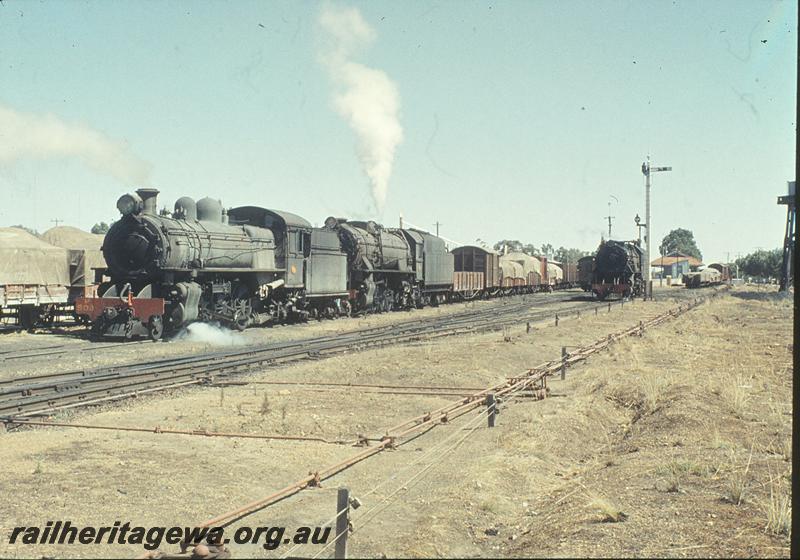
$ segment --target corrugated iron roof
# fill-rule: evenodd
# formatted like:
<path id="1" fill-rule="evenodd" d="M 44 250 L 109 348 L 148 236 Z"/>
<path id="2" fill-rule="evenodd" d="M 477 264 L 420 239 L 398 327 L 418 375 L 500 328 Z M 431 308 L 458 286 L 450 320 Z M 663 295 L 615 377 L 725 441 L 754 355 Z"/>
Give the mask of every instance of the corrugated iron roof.
<path id="1" fill-rule="evenodd" d="M 687 261 L 690 267 L 702 266 L 703 262 L 691 256 L 681 256 L 669 256 L 659 257 L 651 261 L 651 266 L 671 266 L 677 262 L 682 262 Z"/>

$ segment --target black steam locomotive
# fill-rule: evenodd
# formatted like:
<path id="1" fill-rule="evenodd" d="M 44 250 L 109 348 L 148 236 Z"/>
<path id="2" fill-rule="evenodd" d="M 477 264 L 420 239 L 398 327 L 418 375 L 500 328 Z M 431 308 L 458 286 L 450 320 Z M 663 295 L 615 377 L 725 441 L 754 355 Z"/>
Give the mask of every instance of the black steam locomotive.
<path id="1" fill-rule="evenodd" d="M 605 299 L 611 294 L 617 294 L 623 297 L 629 297 L 641 295 L 644 287 L 643 273 L 643 252 L 638 241 L 619 241 L 609 240 L 601 243 L 594 258 L 591 288 L 593 293 L 600 299 Z"/>
<path id="2" fill-rule="evenodd" d="M 124 339 L 146 335 L 154 340 L 194 320 L 217 321 L 241 330 L 253 325 L 326 316 L 347 315 L 358 311 L 414 307 L 443 301 L 452 285 L 453 258 L 440 239 L 422 231 L 385 228 L 373 222 L 353 222 L 329 217 L 323 228 L 316 228 L 300 216 L 253 206 L 234 208 L 226 212 L 220 202 L 206 197 L 197 202 L 185 196 L 176 201 L 171 217 L 158 213 L 156 189 L 140 189 L 134 194 L 123 195 L 116 204 L 123 218 L 111 226 L 102 246 L 110 281 L 99 286 L 100 297 L 78 299 L 75 315 L 91 321 L 94 335 Z"/>

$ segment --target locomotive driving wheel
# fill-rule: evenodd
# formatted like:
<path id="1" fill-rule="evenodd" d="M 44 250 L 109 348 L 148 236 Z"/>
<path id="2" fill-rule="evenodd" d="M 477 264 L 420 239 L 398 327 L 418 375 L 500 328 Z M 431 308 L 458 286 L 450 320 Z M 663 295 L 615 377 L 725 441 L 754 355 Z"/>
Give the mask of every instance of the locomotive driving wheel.
<path id="1" fill-rule="evenodd" d="M 252 307 L 248 299 L 235 300 L 233 307 L 234 307 L 233 326 L 239 331 L 243 331 L 249 326 L 251 319 Z"/>

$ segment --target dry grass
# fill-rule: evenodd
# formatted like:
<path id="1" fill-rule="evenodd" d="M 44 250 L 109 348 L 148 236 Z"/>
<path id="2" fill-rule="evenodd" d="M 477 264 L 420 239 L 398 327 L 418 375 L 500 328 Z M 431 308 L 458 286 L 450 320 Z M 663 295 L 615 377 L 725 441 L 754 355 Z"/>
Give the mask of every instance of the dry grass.
<path id="1" fill-rule="evenodd" d="M 259 411 L 261 415 L 266 416 L 271 412 L 271 408 L 270 403 L 267 392 L 264 392 L 262 400 Z"/>
<path id="2" fill-rule="evenodd" d="M 703 477 L 711 475 L 709 468 L 699 463 L 691 461 L 678 461 L 674 460 L 656 468 L 655 475 L 662 477 L 664 484 L 656 484 L 657 489 L 666 492 L 684 492 L 683 483 L 688 475 Z"/>
<path id="3" fill-rule="evenodd" d="M 614 523 L 624 521 L 628 516 L 616 505 L 607 499 L 599 497 L 594 497 L 588 505 L 589 508 L 600 515 L 600 522 L 609 523 Z"/>
<path id="4" fill-rule="evenodd" d="M 639 378 L 639 387 L 642 392 L 644 399 L 644 407 L 646 411 L 653 412 L 663 400 L 665 393 L 671 384 L 671 380 L 669 375 L 662 372 L 654 371 L 647 373 L 643 373 Z"/>
<path id="5" fill-rule="evenodd" d="M 791 434 L 783 438 L 782 443 L 782 450 L 781 448 L 783 460 L 787 462 L 791 462 L 792 454 L 792 439 Z"/>
<path id="6" fill-rule="evenodd" d="M 725 498 L 731 503 L 738 506 L 745 502 L 745 498 L 750 482 L 747 473 L 735 472 L 729 476 L 726 486 L 726 490 L 727 490 Z"/>
<path id="7" fill-rule="evenodd" d="M 715 449 L 735 449 L 735 444 L 727 440 L 722 438 L 717 427 L 715 427 L 712 434 L 711 442 L 711 446 Z"/>
<path id="8" fill-rule="evenodd" d="M 500 510 L 500 507 L 497 500 L 491 498 L 481 501 L 478 506 L 480 510 L 485 512 L 494 514 L 498 514 Z"/>
<path id="9" fill-rule="evenodd" d="M 767 522 L 765 528 L 766 531 L 775 535 L 790 535 L 791 525 L 791 497 L 774 483 L 770 485 L 770 497 L 765 509 L 766 511 Z"/>
<path id="10" fill-rule="evenodd" d="M 737 418 L 743 419 L 745 415 L 750 396 L 749 393 L 752 388 L 752 377 L 746 378 L 738 373 L 734 378 L 730 378 L 723 380 L 720 390 L 720 394 L 723 398 L 731 411 Z"/>
<path id="11" fill-rule="evenodd" d="M 752 461 L 753 450 L 751 446 L 750 453 L 747 464 L 743 471 L 739 469 L 733 469 L 726 483 L 726 494 L 725 498 L 731 503 L 738 506 L 745 502 L 745 497 L 751 484 L 750 468 Z M 735 452 L 732 452 L 731 456 L 733 460 Z"/>

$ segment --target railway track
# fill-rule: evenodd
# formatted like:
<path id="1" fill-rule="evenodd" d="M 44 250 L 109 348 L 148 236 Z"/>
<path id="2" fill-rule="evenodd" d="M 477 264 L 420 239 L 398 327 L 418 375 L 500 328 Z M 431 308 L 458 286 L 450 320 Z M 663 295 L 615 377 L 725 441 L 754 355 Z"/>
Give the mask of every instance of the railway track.
<path id="1" fill-rule="evenodd" d="M 63 408 L 121 398 L 142 393 L 194 384 L 205 384 L 260 368 L 305 359 L 318 359 L 339 353 L 464 333 L 498 331 L 510 325 L 551 319 L 557 312 L 560 316 L 608 306 L 589 302 L 570 303 L 568 294 L 555 301 L 551 299 L 545 302 L 518 301 L 489 308 L 473 309 L 443 317 L 408 320 L 388 325 L 289 342 L 235 348 L 198 355 L 187 356 L 102 368 L 51 373 L 0 381 L 0 417 L 12 417 L 47 413 Z M 555 308 L 553 303 L 569 304 Z"/>

